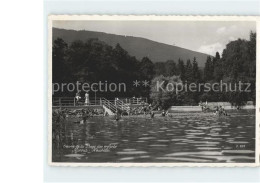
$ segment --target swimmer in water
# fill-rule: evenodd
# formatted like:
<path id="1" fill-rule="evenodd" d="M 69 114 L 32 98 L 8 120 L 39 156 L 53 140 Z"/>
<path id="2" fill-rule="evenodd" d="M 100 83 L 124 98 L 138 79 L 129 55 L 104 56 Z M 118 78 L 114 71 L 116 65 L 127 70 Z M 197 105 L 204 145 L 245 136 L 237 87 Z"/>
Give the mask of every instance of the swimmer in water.
<path id="1" fill-rule="evenodd" d="M 222 114 L 225 116 L 231 116 L 228 114 L 227 113 L 224 108 L 223 106 L 222 108 L 221 111 L 222 109 Z"/>
<path id="2" fill-rule="evenodd" d="M 217 115 L 219 115 L 219 108 L 220 107 L 216 106 L 216 110 L 214 114 Z"/>
<path id="3" fill-rule="evenodd" d="M 116 110 L 116 114 L 115 119 L 117 121 L 119 121 L 121 117 L 119 112 L 120 111 Z"/>
<path id="4" fill-rule="evenodd" d="M 228 115 L 224 108 L 225 107 L 220 106 L 218 107 L 217 105 L 216 110 L 217 111 L 213 114 L 220 116 L 222 115 L 227 116 L 231 116 L 229 115 Z"/>
<path id="5" fill-rule="evenodd" d="M 87 112 L 86 113 L 84 109 L 82 109 L 82 118 L 84 125 L 86 123 L 87 119 L 89 116 Z"/>
<path id="6" fill-rule="evenodd" d="M 153 118 L 154 118 L 155 113 L 152 111 L 150 113 L 150 117 Z"/>
<path id="7" fill-rule="evenodd" d="M 164 118 L 166 115 L 166 113 L 164 109 L 161 114 Z"/>

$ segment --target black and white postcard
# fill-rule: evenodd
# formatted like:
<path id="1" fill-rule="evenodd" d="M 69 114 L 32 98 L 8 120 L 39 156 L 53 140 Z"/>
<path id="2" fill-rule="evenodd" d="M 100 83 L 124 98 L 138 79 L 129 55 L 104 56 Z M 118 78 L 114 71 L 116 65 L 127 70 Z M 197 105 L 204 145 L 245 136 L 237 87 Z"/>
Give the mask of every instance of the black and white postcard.
<path id="1" fill-rule="evenodd" d="M 59 166 L 207 166 L 228 167 L 241 166 L 259 166 L 259 160 L 259 61 L 259 38 L 260 22 L 258 17 L 214 16 L 138 16 L 76 15 L 50 15 L 48 36 L 49 46 L 48 88 L 49 126 L 49 164 Z"/>

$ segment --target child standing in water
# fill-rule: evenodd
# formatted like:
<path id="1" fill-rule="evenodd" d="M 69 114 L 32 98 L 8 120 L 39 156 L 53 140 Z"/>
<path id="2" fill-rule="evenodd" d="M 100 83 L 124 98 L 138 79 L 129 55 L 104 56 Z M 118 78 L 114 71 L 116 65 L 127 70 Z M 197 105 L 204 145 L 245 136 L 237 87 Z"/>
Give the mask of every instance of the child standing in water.
<path id="1" fill-rule="evenodd" d="M 76 94 L 75 99 L 76 97 L 76 104 L 78 104 L 81 97 L 80 98 L 80 93 L 79 90 Z"/>
<path id="2" fill-rule="evenodd" d="M 83 109 L 82 110 L 82 118 L 84 125 L 86 122 L 88 117 L 89 117 L 87 112 Z"/>
<path id="3" fill-rule="evenodd" d="M 166 116 L 166 111 L 164 109 L 161 114 L 163 117 Z"/>
<path id="4" fill-rule="evenodd" d="M 87 91 L 85 94 L 85 105 L 88 105 L 89 103 L 89 95 Z"/>
<path id="5" fill-rule="evenodd" d="M 116 121 L 119 121 L 121 117 L 120 111 L 119 113 L 118 109 L 116 109 L 116 116 L 115 117 Z"/>
<path id="6" fill-rule="evenodd" d="M 155 114 L 151 109 L 150 116 L 152 118 L 154 118 L 154 114 Z"/>

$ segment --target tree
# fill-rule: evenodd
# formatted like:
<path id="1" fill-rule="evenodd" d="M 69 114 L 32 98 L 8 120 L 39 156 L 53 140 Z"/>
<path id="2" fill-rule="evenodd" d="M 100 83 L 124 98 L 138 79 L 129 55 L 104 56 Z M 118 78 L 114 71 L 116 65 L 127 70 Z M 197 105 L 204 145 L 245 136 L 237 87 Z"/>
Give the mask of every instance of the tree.
<path id="1" fill-rule="evenodd" d="M 165 75 L 166 71 L 165 64 L 164 62 L 158 62 L 154 63 L 155 74 L 156 76 Z"/>
<path id="2" fill-rule="evenodd" d="M 214 58 L 213 56 L 212 63 L 212 71 L 214 75 L 215 68 L 217 64 L 218 60 L 220 60 L 220 57 L 219 52 L 216 52 L 216 54 Z"/>
<path id="3" fill-rule="evenodd" d="M 214 79 L 219 82 L 219 81 L 223 79 L 223 64 L 221 59 L 220 58 L 219 52 L 216 52 L 216 55 L 214 59 L 213 58 L 214 62 L 213 64 L 214 66 L 214 71 L 213 76 L 214 74 Z"/>
<path id="4" fill-rule="evenodd" d="M 176 63 L 172 60 L 168 60 L 168 62 L 167 60 L 165 64 L 166 76 L 172 76 L 177 74 L 177 68 Z"/>
<path id="5" fill-rule="evenodd" d="M 141 61 L 140 63 L 139 70 L 142 75 L 143 79 L 151 80 L 154 76 L 155 74 L 154 65 L 151 60 L 147 57 L 144 57 Z"/>
<path id="6" fill-rule="evenodd" d="M 179 59 L 178 62 L 178 67 L 177 65 L 178 71 L 178 75 L 180 75 L 181 80 L 184 81 L 185 79 L 185 66 L 183 60 Z"/>
<path id="7" fill-rule="evenodd" d="M 129 55 L 119 44 L 114 48 L 101 41 L 97 39 L 89 39 L 85 42 L 81 41 L 74 41 L 68 46 L 62 39 L 58 39 L 54 40 L 53 51 L 53 81 L 55 82 L 59 81 L 60 82 L 67 83 L 71 82 L 75 83 L 78 81 L 82 83 L 104 82 L 117 84 L 121 83 L 125 83 L 127 90 L 119 92 L 108 92 L 104 93 L 98 92 L 97 95 L 101 95 L 107 98 L 137 96 L 141 94 L 133 85 L 133 81 L 141 78 L 140 74 L 139 67 L 140 62 L 136 58 Z M 55 96 L 65 95 L 66 96 L 73 96 L 76 94 L 68 91 L 64 91 L 63 94 L 59 93 L 55 93 Z M 90 90 L 90 95 L 95 95 L 91 92 Z M 146 76 L 146 73 L 145 76 L 150 78 L 153 76 Z M 148 95 L 143 97 L 150 96 Z"/>
<path id="8" fill-rule="evenodd" d="M 148 57 L 144 57 L 141 61 L 139 65 L 140 79 L 142 81 L 148 81 L 150 83 L 153 78 L 155 74 L 154 64 L 152 62 Z M 140 91 L 138 92 L 142 95 L 140 96 L 145 96 L 149 98 L 150 87 L 148 86 L 142 86 L 142 88 L 139 87 Z"/>
<path id="9" fill-rule="evenodd" d="M 208 56 L 205 64 L 204 71 L 204 81 L 209 81 L 213 79 L 213 64 L 210 56 Z"/>
<path id="10" fill-rule="evenodd" d="M 196 83 L 200 81 L 201 79 L 200 73 L 199 69 L 198 64 L 195 57 L 194 57 L 192 66 L 192 70 L 193 74 L 191 75 L 193 75 L 193 79 Z"/>
<path id="11" fill-rule="evenodd" d="M 185 70 L 185 78 L 188 82 L 192 82 L 194 80 L 193 75 L 193 70 L 192 65 L 190 59 L 188 59 L 186 63 Z"/>
<path id="12" fill-rule="evenodd" d="M 219 60 L 220 59 L 220 55 L 219 52 L 216 52 L 215 58 L 217 59 L 215 60 Z"/>
<path id="13" fill-rule="evenodd" d="M 244 105 L 248 101 L 253 100 L 255 103 L 255 84 L 256 78 L 255 74 L 256 62 L 256 34 L 252 32 L 250 34 L 250 40 L 244 40 L 240 39 L 233 41 L 229 42 L 223 51 L 221 59 L 217 51 L 214 61 L 214 80 L 218 82 L 221 80 L 225 83 L 227 83 L 232 86 L 235 86 L 237 82 L 248 83 L 252 83 L 250 88 L 251 92 L 238 91 L 237 89 L 233 91 L 229 91 L 216 94 L 211 94 L 211 98 L 216 98 L 216 100 L 225 100 L 229 102 L 233 105 L 238 106 Z M 206 67 L 210 66 L 209 62 L 206 62 L 205 69 L 205 75 L 211 76 L 209 75 L 211 74 L 206 72 Z"/>
<path id="14" fill-rule="evenodd" d="M 249 76 L 253 78 L 257 77 L 256 76 L 255 73 L 256 75 L 256 33 L 255 33 L 251 31 L 250 34 L 250 39 L 248 47 L 249 46 L 248 52 L 249 50 L 249 62 L 251 62 L 247 64 L 251 65 L 249 67 Z"/>
<path id="15" fill-rule="evenodd" d="M 152 99 L 153 103 L 153 105 L 158 107 L 159 106 L 163 108 L 164 109 L 168 109 L 170 106 L 175 105 L 181 105 L 182 103 L 182 92 L 178 93 L 176 89 L 178 87 L 182 84 L 182 82 L 180 78 L 180 76 L 176 76 L 166 77 L 161 75 L 156 77 L 152 80 L 151 85 L 150 98 Z"/>
<path id="16" fill-rule="evenodd" d="M 54 84 L 55 83 L 61 83 L 65 81 L 70 80 L 69 68 L 67 64 L 67 52 L 68 46 L 66 42 L 62 39 L 60 38 L 55 39 L 53 44 L 52 63 L 52 70 L 53 76 L 52 76 Z"/>
<path id="17" fill-rule="evenodd" d="M 177 68 L 178 74 L 183 82 L 185 79 L 185 66 L 183 60 L 179 59 L 178 62 Z"/>
<path id="18" fill-rule="evenodd" d="M 248 75 L 250 79 L 251 87 L 251 98 L 249 99 L 253 100 L 254 104 L 256 103 L 256 33 L 251 31 L 250 33 L 249 50 L 250 64 Z"/>

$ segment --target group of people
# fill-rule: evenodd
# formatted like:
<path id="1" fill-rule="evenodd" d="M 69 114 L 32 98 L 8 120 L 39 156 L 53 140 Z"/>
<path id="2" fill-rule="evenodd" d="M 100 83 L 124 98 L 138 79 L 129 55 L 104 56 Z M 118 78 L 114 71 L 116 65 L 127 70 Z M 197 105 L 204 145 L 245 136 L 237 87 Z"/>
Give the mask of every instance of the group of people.
<path id="1" fill-rule="evenodd" d="M 154 116 L 154 111 L 152 110 L 154 110 L 151 104 L 150 104 L 147 106 L 144 105 L 133 109 L 133 110 L 135 113 L 136 114 L 144 114 L 145 116 L 149 114 L 152 119 Z"/>
<path id="2" fill-rule="evenodd" d="M 205 104 L 201 102 L 199 103 L 199 107 L 200 106 L 202 111 L 205 112 L 209 111 L 210 109 L 207 104 L 207 100 L 205 103 Z"/>
<path id="3" fill-rule="evenodd" d="M 145 114 L 149 113 L 150 109 L 150 106 L 146 106 L 142 105 L 144 106 L 132 107 L 131 109 L 130 107 L 128 111 L 129 115 L 138 115 L 142 114 L 147 115 Z"/>
<path id="4" fill-rule="evenodd" d="M 228 116 L 228 115 L 223 106 L 219 105 L 221 106 L 215 106 L 214 109 L 214 114 L 217 115 L 222 116 L 220 115 Z M 201 106 L 201 108 L 203 112 L 208 112 L 210 109 L 208 105 L 207 104 L 207 100 L 205 104 L 201 102 L 200 101 L 199 106 Z"/>
<path id="5" fill-rule="evenodd" d="M 75 110 L 71 110 L 66 108 L 67 109 L 57 109 L 53 111 L 53 116 L 55 119 L 58 118 L 62 118 L 63 120 L 69 117 L 69 116 L 72 117 L 81 118 L 85 121 L 87 118 L 95 116 L 102 116 L 104 114 L 103 110 L 88 108 Z"/>
<path id="6" fill-rule="evenodd" d="M 80 92 L 79 90 L 76 94 L 75 98 L 76 100 L 76 105 L 79 105 L 80 104 L 81 94 L 80 96 Z M 84 98 L 85 98 L 84 105 L 89 105 L 90 101 L 89 103 L 89 94 L 90 93 L 86 92 Z"/>
<path id="7" fill-rule="evenodd" d="M 149 106 L 145 105 L 134 107 L 129 107 L 129 109 L 125 111 L 122 111 L 118 109 L 116 110 L 115 119 L 118 120 L 122 117 L 120 116 L 127 115 L 145 115 L 145 116 L 149 114 L 151 118 L 153 118 L 155 113 L 154 112 L 151 104 L 147 105 Z"/>
<path id="8" fill-rule="evenodd" d="M 220 116 L 221 115 L 228 116 L 227 112 L 225 111 L 224 107 L 220 106 L 216 106 L 216 110 L 215 113 L 214 111 L 215 115 L 219 115 Z"/>

